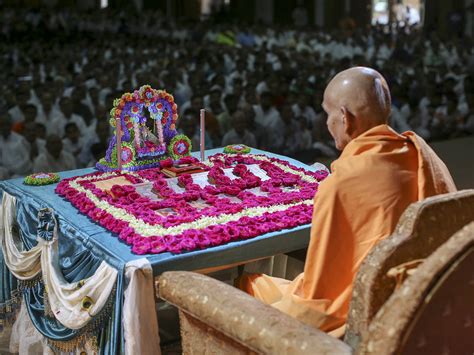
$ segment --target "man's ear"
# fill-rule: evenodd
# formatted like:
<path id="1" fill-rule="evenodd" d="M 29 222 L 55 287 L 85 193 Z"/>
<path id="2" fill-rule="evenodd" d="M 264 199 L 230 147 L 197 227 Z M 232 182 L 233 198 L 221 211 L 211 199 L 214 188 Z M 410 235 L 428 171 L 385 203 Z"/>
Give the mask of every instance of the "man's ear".
<path id="1" fill-rule="evenodd" d="M 356 129 L 355 122 L 355 117 L 345 106 L 341 106 L 341 110 L 344 128 L 345 133 L 349 136 L 352 137 L 352 136 Z"/>

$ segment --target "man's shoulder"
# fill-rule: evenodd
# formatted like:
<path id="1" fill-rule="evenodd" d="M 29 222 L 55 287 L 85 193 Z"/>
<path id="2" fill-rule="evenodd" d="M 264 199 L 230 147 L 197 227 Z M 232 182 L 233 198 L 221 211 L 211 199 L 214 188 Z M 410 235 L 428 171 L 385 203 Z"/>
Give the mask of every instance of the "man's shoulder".
<path id="1" fill-rule="evenodd" d="M 247 129 L 245 131 L 245 136 L 247 137 L 251 137 L 255 138 L 255 135 L 251 130 Z"/>
<path id="2" fill-rule="evenodd" d="M 33 163 L 36 164 L 41 164 L 46 163 L 48 162 L 48 158 L 46 153 L 44 152 L 40 153 L 39 153 L 37 157 L 34 159 Z"/>
<path id="3" fill-rule="evenodd" d="M 10 136 L 10 141 L 13 142 L 17 142 L 25 140 L 25 138 L 17 132 L 11 131 Z"/>
<path id="4" fill-rule="evenodd" d="M 237 135 L 234 129 L 232 129 L 230 130 L 224 134 L 223 139 L 230 139 L 228 138 L 233 137 L 237 136 Z"/>
<path id="5" fill-rule="evenodd" d="M 73 113 L 72 116 L 72 120 L 79 121 L 82 123 L 83 121 L 84 123 L 84 118 L 80 115 L 76 113 Z"/>
<path id="6" fill-rule="evenodd" d="M 63 159 L 66 161 L 70 161 L 75 159 L 73 155 L 70 153 L 64 150 L 63 150 L 61 154 Z"/>
<path id="7" fill-rule="evenodd" d="M 22 147 L 24 147 L 28 145 L 26 138 L 18 133 L 12 131 L 10 137 L 10 141 L 15 145 L 19 145 Z"/>
<path id="8" fill-rule="evenodd" d="M 324 189 L 332 193 L 347 193 L 356 192 L 359 187 L 376 184 L 373 179 L 373 174 L 380 169 L 386 170 L 386 167 L 381 165 L 371 159 L 369 161 L 366 157 L 358 156 L 352 156 L 342 159 L 336 160 L 332 165 L 333 173 L 324 180 Z"/>

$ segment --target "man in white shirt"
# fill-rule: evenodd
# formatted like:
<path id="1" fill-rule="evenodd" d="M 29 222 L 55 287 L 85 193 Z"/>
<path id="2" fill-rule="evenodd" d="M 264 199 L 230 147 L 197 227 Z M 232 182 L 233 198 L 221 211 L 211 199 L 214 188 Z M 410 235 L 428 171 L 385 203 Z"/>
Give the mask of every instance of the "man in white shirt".
<path id="1" fill-rule="evenodd" d="M 103 75 L 100 79 L 100 82 L 101 88 L 99 91 L 99 101 L 100 105 L 105 106 L 106 102 L 106 99 L 109 94 L 113 92 L 112 88 L 113 86 L 112 80 L 107 75 Z"/>
<path id="2" fill-rule="evenodd" d="M 88 128 L 83 118 L 77 114 L 73 113 L 73 105 L 71 99 L 66 97 L 62 97 L 60 101 L 62 116 L 58 116 L 49 123 L 48 128 L 48 133 L 58 135 L 59 137 L 63 137 L 65 132 L 65 125 L 70 122 L 72 122 L 76 124 L 80 132 L 81 136 L 85 136 L 88 132 Z"/>
<path id="3" fill-rule="evenodd" d="M 306 120 L 306 124 L 308 125 L 309 124 L 312 128 L 315 123 L 317 118 L 317 116 L 314 110 L 309 104 L 310 100 L 309 99 L 309 95 L 305 94 L 306 93 L 301 93 L 298 97 L 297 101 L 292 107 L 293 112 L 295 117 L 303 116 Z"/>
<path id="4" fill-rule="evenodd" d="M 45 151 L 46 151 L 45 145 L 46 143 L 45 139 L 40 138 L 37 133 L 38 133 L 38 123 L 30 121 L 25 122 L 22 134 L 25 139 L 28 143 L 27 148 L 29 152 L 30 161 L 34 161 L 37 156 Z"/>
<path id="5" fill-rule="evenodd" d="M 247 124 L 247 120 L 243 112 L 238 109 L 232 116 L 232 120 L 233 128 L 224 135 L 222 142 L 222 146 L 226 146 L 232 144 L 243 144 L 252 147 L 256 147 L 256 140 L 254 134 L 246 128 Z"/>
<path id="6" fill-rule="evenodd" d="M 227 94 L 224 99 L 225 107 L 225 111 L 220 114 L 216 118 L 219 124 L 220 134 L 223 136 L 232 129 L 232 115 L 237 111 L 238 103 L 238 97 L 233 94 Z"/>
<path id="7" fill-rule="evenodd" d="M 46 173 L 53 172 L 57 172 L 76 169 L 75 157 L 63 150 L 63 145 L 61 140 L 59 136 L 55 135 L 49 135 L 46 140 L 46 151 L 40 154 L 35 160 L 33 166 L 33 171 L 37 173 L 43 172 Z"/>
<path id="8" fill-rule="evenodd" d="M 81 137 L 79 130 L 77 126 L 74 122 L 68 122 L 65 126 L 65 135 L 63 141 L 63 149 L 67 152 L 76 157 L 78 157 L 81 152 L 86 137 Z"/>
<path id="9" fill-rule="evenodd" d="M 28 144 L 24 138 L 11 130 L 12 126 L 12 119 L 7 113 L 0 113 L 0 180 L 27 174 L 31 171 L 31 163 L 29 156 Z"/>
<path id="10" fill-rule="evenodd" d="M 268 92 L 263 92 L 260 96 L 260 104 L 252 106 L 255 113 L 255 122 L 263 126 L 268 133 L 268 147 L 263 147 L 271 151 L 278 151 L 282 148 L 284 141 L 284 124 L 279 113 L 272 104 L 272 94 Z"/>
<path id="11" fill-rule="evenodd" d="M 88 163 L 94 160 L 94 157 L 91 149 L 94 144 L 100 144 L 107 147 L 111 135 L 111 131 L 109 121 L 101 117 L 97 121 L 94 131 L 89 131 L 89 134 L 84 138 L 82 146 L 81 152 L 78 157 L 78 163 L 83 166 L 87 166 Z"/>
<path id="12" fill-rule="evenodd" d="M 23 113 L 21 109 L 18 105 L 15 105 L 8 110 L 8 113 L 12 118 L 15 123 L 24 121 L 24 117 Z"/>
<path id="13" fill-rule="evenodd" d="M 38 108 L 38 112 L 37 116 L 36 121 L 43 124 L 47 127 L 55 120 L 62 115 L 59 109 L 55 103 L 54 105 L 55 99 L 50 92 L 44 92 L 42 95 L 41 104 Z"/>

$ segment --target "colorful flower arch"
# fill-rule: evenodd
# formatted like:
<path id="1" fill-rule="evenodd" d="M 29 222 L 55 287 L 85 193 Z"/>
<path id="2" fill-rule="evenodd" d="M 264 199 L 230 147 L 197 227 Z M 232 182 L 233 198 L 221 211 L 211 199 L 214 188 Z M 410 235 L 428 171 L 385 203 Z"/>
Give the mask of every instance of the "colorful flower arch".
<path id="1" fill-rule="evenodd" d="M 178 117 L 176 104 L 172 95 L 163 90 L 156 90 L 147 84 L 132 93 L 125 93 L 114 101 L 113 107 L 110 113 L 110 123 L 114 130 L 114 136 L 110 141 L 105 157 L 98 162 L 96 166 L 100 171 L 109 171 L 121 168 L 129 171 L 159 166 L 159 161 L 171 155 L 174 150 L 169 148 L 173 139 L 177 136 L 176 125 Z M 190 155 L 190 146 L 184 153 L 178 156 Z M 148 114 L 154 126 L 149 128 Z M 117 159 L 117 154 L 122 154 L 121 163 Z M 124 160 L 123 154 L 127 155 Z"/>

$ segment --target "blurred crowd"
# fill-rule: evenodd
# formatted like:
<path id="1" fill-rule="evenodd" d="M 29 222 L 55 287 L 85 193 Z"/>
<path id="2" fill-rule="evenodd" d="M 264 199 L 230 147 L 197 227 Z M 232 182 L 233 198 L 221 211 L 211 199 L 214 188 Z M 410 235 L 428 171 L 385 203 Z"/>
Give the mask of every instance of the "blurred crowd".
<path id="1" fill-rule="evenodd" d="M 205 22 L 176 24 L 158 12 L 147 12 L 140 15 L 106 10 L 90 13 L 81 13 L 68 10 L 47 11 L 2 9 L 0 13 L 0 84 L 2 91 L 0 98 L 0 179 L 36 172 L 49 172 L 91 166 L 105 154 L 110 136 L 109 115 L 114 99 L 145 84 L 172 93 L 179 108 L 178 129 L 190 137 L 195 148 L 199 147 L 199 109 L 207 109 L 206 134 L 206 148 L 239 143 L 295 157 L 308 163 L 322 157 L 334 158 L 338 154 L 327 130 L 321 105 L 325 84 L 336 72 L 355 65 L 371 66 L 384 74 L 392 90 L 392 113 L 390 125 L 398 131 L 413 130 L 429 141 L 454 138 L 474 133 L 474 50 L 470 39 L 441 39 L 435 33 L 427 34 L 414 27 L 401 27 L 390 31 L 385 27 L 328 32 L 312 28 L 301 28 L 212 24 Z"/>

